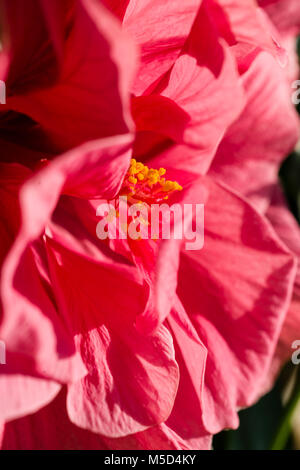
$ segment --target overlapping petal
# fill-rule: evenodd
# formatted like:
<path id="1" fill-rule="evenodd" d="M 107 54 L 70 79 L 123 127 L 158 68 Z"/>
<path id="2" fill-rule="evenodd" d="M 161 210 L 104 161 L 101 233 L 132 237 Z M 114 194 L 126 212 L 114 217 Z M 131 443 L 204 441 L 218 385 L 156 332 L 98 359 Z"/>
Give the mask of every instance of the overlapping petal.
<path id="1" fill-rule="evenodd" d="M 7 423 L 3 432 L 3 449 L 11 450 L 17 448 L 26 450 L 78 450 L 82 449 L 99 450 L 143 450 L 147 449 L 160 450 L 188 450 L 190 449 L 186 444 L 172 429 L 165 425 L 154 426 L 145 431 L 141 432 L 122 438 L 109 439 L 76 426 L 70 421 L 66 412 L 65 402 L 66 398 L 66 392 L 64 389 L 52 403 L 35 414 L 27 416 L 11 423 Z M 201 448 L 206 449 L 210 449 L 211 445 L 211 441 L 210 437 L 203 438 Z M 47 426 L 42 425 L 47 421 Z"/>
<path id="2" fill-rule="evenodd" d="M 199 337 L 208 351 L 205 374 L 205 385 L 202 398 L 203 421 L 207 430 L 214 433 L 228 427 L 237 427 L 239 421 L 235 410 L 249 405 L 255 400 L 268 370 L 291 297 L 296 268 L 295 259 L 276 236 L 271 226 L 246 202 L 224 187 L 212 183 L 210 197 L 206 205 L 205 228 L 205 246 L 200 252 L 188 251 L 182 254 L 179 275 L 178 294 L 198 333 Z"/>
<path id="3" fill-rule="evenodd" d="M 246 0 L 241 3 L 234 0 L 217 0 L 217 2 L 209 0 L 210 8 L 215 21 L 222 35 L 231 46 L 237 46 L 239 50 L 241 45 L 247 45 L 246 49 L 248 53 L 256 49 L 269 51 L 274 55 L 282 66 L 286 65 L 287 61 L 286 53 L 280 43 L 280 36 L 262 9 L 259 8 L 256 0 Z M 244 27 L 247 23 L 247 28 Z"/>
<path id="4" fill-rule="evenodd" d="M 178 57 L 184 45 L 189 34 L 202 0 L 187 0 L 183 2 L 179 0 L 167 0 L 163 2 L 156 0 L 144 0 L 142 1 L 130 0 L 123 19 L 123 26 L 135 39 L 141 50 L 141 62 L 133 88 L 133 92 L 137 95 L 142 94 L 166 72 L 168 71 Z M 116 4 L 114 0 L 107 0 L 111 4 Z"/>
<path id="5" fill-rule="evenodd" d="M 298 261 L 298 268 L 294 288 L 292 300 L 281 331 L 279 340 L 271 367 L 267 387 L 272 386 L 274 379 L 277 375 L 282 365 L 290 358 L 294 351 L 292 344 L 300 338 L 300 270 L 299 266 L 300 254 L 300 230 L 296 220 L 290 212 L 288 208 L 281 189 L 278 185 L 274 185 L 271 203 L 267 210 L 266 215 L 272 224 L 275 230 L 286 245 L 297 257 Z"/>
<path id="6" fill-rule="evenodd" d="M 127 168 L 129 156 L 128 151 L 130 138 L 122 135 L 113 146 L 111 141 L 96 142 L 62 156 L 41 170 L 30 179 L 31 172 L 20 165 L 5 165 L 6 173 L 2 172 L 3 188 L 10 192 L 13 204 L 8 205 L 10 199 L 5 195 L 6 205 L 2 211 L 2 218 L 7 214 L 2 226 L 5 234 L 11 232 L 3 254 L 4 262 L 2 269 L 1 289 L 2 311 L 1 338 L 6 343 L 8 363 L 2 373 L 13 374 L 7 379 L 11 384 L 15 383 L 15 396 L 22 392 L 20 374 L 24 374 L 24 390 L 29 389 L 28 393 L 21 396 L 18 401 L 13 395 L 3 398 L 5 413 L 11 414 L 9 403 L 17 404 L 14 417 L 26 411 L 32 411 L 45 404 L 60 387 L 50 381 L 67 382 L 80 379 L 87 372 L 79 355 L 76 351 L 71 329 L 67 319 L 57 315 L 57 302 L 53 294 L 49 261 L 46 255 L 43 239 L 37 239 L 45 231 L 63 188 L 67 191 L 88 197 L 90 191 L 108 196 L 116 192 Z M 18 216 L 19 212 L 18 190 L 21 186 L 20 201 L 22 217 Z M 50 379 L 48 389 L 41 378 L 42 377 Z M 25 375 L 35 375 L 37 379 L 28 379 Z M 99 172 L 101 159 L 105 170 Z M 7 257 L 5 255 L 9 247 L 12 247 Z M 12 228 L 8 221 L 14 222 Z M 32 213 L 32 204 L 36 209 Z M 22 222 L 19 234 L 18 226 Z M 86 172 L 81 172 L 84 165 Z"/>
<path id="7" fill-rule="evenodd" d="M 126 33 L 122 31 L 118 21 L 96 0 L 81 0 L 76 2 L 72 11 L 72 27 L 69 34 L 65 33 L 63 61 L 59 70 L 59 75 L 52 85 L 42 89 L 37 87 L 21 94 L 10 92 L 8 87 L 7 103 L 4 109 L 13 111 L 27 115 L 42 128 L 43 132 L 47 135 L 55 149 L 64 150 L 82 143 L 88 140 L 120 134 L 126 134 L 133 125 L 129 112 L 129 101 L 128 89 L 133 79 L 136 61 L 136 51 L 135 46 Z M 35 47 L 39 46 L 39 40 L 37 36 Z M 10 26 L 14 29 L 16 25 L 14 23 Z M 12 16 L 13 21 L 18 14 Z"/>
<path id="8" fill-rule="evenodd" d="M 153 131 L 153 148 L 157 146 L 157 134 L 162 139 L 170 139 L 161 161 L 166 167 L 180 169 L 198 174 L 207 172 L 219 144 L 227 129 L 235 120 L 240 113 L 244 104 L 243 93 L 240 83 L 235 61 L 224 42 L 219 40 L 219 36 L 213 25 L 205 3 L 200 9 L 184 49 L 182 53 L 175 62 L 172 68 L 157 84 L 149 95 L 135 98 L 133 112 L 137 126 L 139 132 Z M 137 138 L 136 152 L 138 156 L 144 158 L 151 153 L 151 144 L 147 143 L 146 150 L 144 142 L 139 143 L 139 134 Z M 166 110 L 165 113 L 174 116 L 174 121 L 164 120 L 160 113 L 161 108 Z M 172 141 L 179 145 L 184 145 L 178 154 L 178 146 L 172 146 Z M 205 42 L 200 49 L 198 45 L 204 34 Z"/>
<path id="9" fill-rule="evenodd" d="M 282 359 L 299 307 L 297 292 L 292 303 L 292 315 L 285 320 L 296 276 L 296 244 L 294 227 L 278 204 L 270 206 L 266 218 L 259 213 L 266 210 L 279 163 L 298 138 L 298 123 L 289 100 L 289 80 L 275 60 L 283 61 L 284 53 L 278 41 L 276 29 L 254 0 L 239 2 L 233 0 L 141 1 L 96 0 L 28 1 L 29 22 L 19 23 L 24 3 L 0 0 L 5 12 L 4 42 L 0 58 L 0 74 L 7 82 L 7 102 L 0 111 L 0 136 L 4 158 L 3 193 L 0 228 L 3 241 L 1 253 L 1 336 L 7 348 L 7 363 L 0 378 L 4 398 L 0 407 L 0 433 L 4 448 L 187 449 L 210 448 L 211 434 L 238 424 L 237 409 L 252 404 L 263 390 L 280 332 L 283 336 L 276 354 L 275 367 Z M 205 203 L 205 243 L 202 250 L 189 251 L 182 240 L 99 240 L 96 233 L 98 204 L 113 200 L 119 195 L 132 155 L 156 168 L 167 167 L 168 176 L 186 187 L 174 202 Z M 32 30 L 26 52 L 21 58 L 22 36 Z M 141 61 L 137 70 L 136 44 L 140 47 Z"/>
<path id="10" fill-rule="evenodd" d="M 278 29 L 282 35 L 290 34 L 295 35 L 299 33 L 300 27 L 300 16 L 299 5 L 297 0 L 258 0 L 259 5 L 264 9 Z"/>
<path id="11" fill-rule="evenodd" d="M 29 92 L 36 88 L 43 88 L 53 84 L 58 77 L 62 63 L 64 44 L 71 18 L 71 11 L 75 4 L 74 0 L 67 0 L 63 2 L 54 0 L 50 3 L 43 0 L 29 0 L 25 3 L 21 0 L 14 1 L 0 0 L 1 11 L 4 19 L 2 27 L 3 49 L 0 56 L 2 61 L 6 55 L 8 61 L 1 77 L 6 83 L 8 95 Z M 24 49 L 24 37 L 28 38 Z M 28 21 L 23 21 L 25 16 Z"/>
<path id="12" fill-rule="evenodd" d="M 4 374 L 0 373 L 0 380 L 1 395 L 0 414 L 2 421 L 8 421 L 25 416 L 38 410 L 53 400 L 60 390 L 61 387 L 58 383 L 47 380 L 26 376 L 22 374 Z M 1 444 L 1 425 L 0 427 L 0 446 Z"/>
<path id="13" fill-rule="evenodd" d="M 104 326 L 90 332 L 79 340 L 83 358 L 90 373 L 81 381 L 73 384 L 69 387 L 67 407 L 70 419 L 79 426 L 109 437 L 121 437 L 145 430 L 151 426 L 162 423 L 166 420 L 172 410 L 177 390 L 179 377 L 179 370 L 175 360 L 172 337 L 166 328 L 162 327 L 155 333 L 147 337 L 138 333 L 135 329 L 129 328 L 122 330 L 108 329 Z"/>
<path id="14" fill-rule="evenodd" d="M 283 72 L 272 57 L 266 53 L 261 53 L 254 60 L 250 68 L 242 77 L 243 84 L 246 94 L 246 105 L 244 111 L 237 121 L 231 126 L 218 149 L 217 153 L 212 165 L 211 172 L 213 176 L 222 180 L 251 200 L 261 211 L 265 210 L 269 202 L 272 186 L 277 177 L 278 167 L 284 156 L 294 148 L 299 135 L 299 120 L 290 99 L 290 90 Z"/>

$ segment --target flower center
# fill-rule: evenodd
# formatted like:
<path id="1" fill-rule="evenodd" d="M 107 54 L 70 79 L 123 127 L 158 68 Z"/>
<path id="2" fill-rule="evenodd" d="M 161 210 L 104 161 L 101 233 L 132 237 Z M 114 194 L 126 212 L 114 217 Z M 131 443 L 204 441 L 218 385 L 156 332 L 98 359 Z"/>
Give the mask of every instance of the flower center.
<path id="1" fill-rule="evenodd" d="M 121 192 L 120 195 L 126 195 L 129 201 L 133 202 L 140 201 L 148 203 L 158 203 L 169 198 L 172 193 L 183 190 L 182 186 L 175 181 L 166 180 L 164 176 L 166 173 L 166 168 L 153 169 L 134 159 L 131 159 L 130 166 L 125 176 Z"/>

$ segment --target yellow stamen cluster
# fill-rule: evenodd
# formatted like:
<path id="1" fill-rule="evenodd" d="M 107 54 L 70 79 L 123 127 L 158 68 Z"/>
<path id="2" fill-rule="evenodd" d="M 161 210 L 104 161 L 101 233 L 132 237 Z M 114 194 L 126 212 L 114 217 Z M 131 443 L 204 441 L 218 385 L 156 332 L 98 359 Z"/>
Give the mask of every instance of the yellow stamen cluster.
<path id="1" fill-rule="evenodd" d="M 155 194 L 162 191 L 166 195 L 174 191 L 180 191 L 183 189 L 182 186 L 175 181 L 166 180 L 163 176 L 167 173 L 165 168 L 154 169 L 150 168 L 142 163 L 132 159 L 130 165 L 127 176 L 127 180 L 130 185 L 130 189 L 135 193 L 140 192 L 137 190 L 146 190 L 146 188 L 150 189 L 154 191 L 155 189 Z"/>

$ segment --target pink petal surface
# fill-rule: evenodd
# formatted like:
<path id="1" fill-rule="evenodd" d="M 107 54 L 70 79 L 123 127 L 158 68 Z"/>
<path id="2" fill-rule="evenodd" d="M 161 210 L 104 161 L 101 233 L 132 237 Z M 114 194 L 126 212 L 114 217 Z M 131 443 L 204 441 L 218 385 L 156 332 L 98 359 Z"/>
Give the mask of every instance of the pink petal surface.
<path id="1" fill-rule="evenodd" d="M 64 2 L 54 0 L 50 3 L 44 0 L 29 0 L 25 3 L 21 0 L 13 2 L 6 0 L 1 0 L 1 10 L 6 21 L 3 22 L 3 44 L 4 48 L 0 55 L 0 62 L 6 56 L 8 60 L 6 74 L 3 78 L 6 82 L 8 94 L 20 94 L 31 90 L 36 87 L 41 88 L 51 85 L 58 76 L 63 53 L 63 43 L 67 30 L 70 12 L 74 1 L 70 0 Z M 24 37 L 26 37 L 26 48 L 24 48 Z M 26 15 L 26 21 L 23 20 Z"/>
<path id="2" fill-rule="evenodd" d="M 244 74 L 242 78 L 247 100 L 244 112 L 228 131 L 218 150 L 211 169 L 211 173 L 214 177 L 223 181 L 249 198 L 259 210 L 264 211 L 268 204 L 272 186 L 277 177 L 278 167 L 282 159 L 292 150 L 296 143 L 299 135 L 299 119 L 290 100 L 291 91 L 287 83 L 284 73 L 270 55 L 266 53 L 261 53 L 256 57 L 248 71 Z"/>
<path id="3" fill-rule="evenodd" d="M 205 372 L 207 356 L 208 352 L 198 335 L 189 317 L 181 304 L 178 297 L 174 303 L 174 308 L 169 316 L 167 321 L 173 335 L 175 341 L 176 358 L 180 368 L 180 379 L 179 386 L 173 410 L 166 424 L 172 428 L 192 448 L 199 449 L 203 449 L 203 441 L 210 441 L 210 436 L 204 426 L 202 416 L 203 412 L 202 408 L 203 402 L 203 389 L 205 381 Z"/>
<path id="4" fill-rule="evenodd" d="M 131 0 L 104 0 L 104 2 L 107 8 L 111 11 L 121 20 L 123 20 L 126 10 L 130 1 Z"/>
<path id="5" fill-rule="evenodd" d="M 56 148 L 64 150 L 92 139 L 118 134 L 125 134 L 133 125 L 128 111 L 129 99 L 128 90 L 135 74 L 136 52 L 134 44 L 121 29 L 116 19 L 96 0 L 81 0 L 76 3 L 72 29 L 65 43 L 64 59 L 59 78 L 52 86 L 39 90 L 34 90 L 20 95 L 8 94 L 6 108 L 25 114 L 38 123 Z M 82 41 L 83 30 L 85 39 Z"/>
<path id="6" fill-rule="evenodd" d="M 224 43 L 220 43 L 218 36 L 212 26 L 211 20 L 206 7 L 202 6 L 199 10 L 197 17 L 183 52 L 175 62 L 172 68 L 157 84 L 149 95 L 135 98 L 133 109 L 138 131 L 153 131 L 153 147 L 157 146 L 156 135 L 170 139 L 183 147 L 179 149 L 175 146 L 169 148 L 164 152 L 163 165 L 168 168 L 175 168 L 199 174 L 206 173 L 210 165 L 219 144 L 226 131 L 240 113 L 244 104 L 243 93 L 240 84 L 235 62 L 228 48 Z M 136 151 L 140 158 L 151 154 L 151 147 L 147 146 L 143 153 L 144 143 L 138 141 Z M 169 119 L 164 119 L 164 113 L 159 112 L 161 108 L 169 115 Z M 205 38 L 201 48 L 197 47 L 202 40 L 203 34 Z"/>
<path id="7" fill-rule="evenodd" d="M 7 421 L 21 417 L 34 412 L 51 402 L 58 393 L 61 387 L 59 384 L 48 380 L 44 380 L 27 376 L 15 374 L 8 374 L 2 373 L 2 368 L 5 373 L 5 366 L 1 365 L 0 383 L 1 393 L 0 416 L 2 421 Z M 1 431 L 0 433 L 0 447 L 1 445 Z"/>
<path id="8" fill-rule="evenodd" d="M 1 261 L 5 260 L 1 275 L 1 289 L 3 289 L 1 297 L 1 339 L 5 341 L 7 361 L 8 365 L 0 372 L 4 374 L 22 372 L 32 374 L 43 374 L 47 376 L 52 373 L 64 381 L 69 376 L 79 377 L 85 372 L 78 357 L 74 357 L 69 364 L 61 357 L 61 368 L 57 368 L 56 357 L 56 351 L 57 347 L 55 333 L 60 333 L 64 339 L 65 343 L 64 352 L 72 356 L 75 350 L 65 336 L 64 330 L 60 322 L 55 320 L 55 315 L 53 305 L 45 292 L 38 292 L 42 285 L 38 267 L 33 264 L 34 254 L 30 248 L 26 248 L 23 253 L 21 259 L 16 258 L 16 270 L 14 274 L 15 284 L 11 283 L 6 276 L 7 264 L 6 254 L 13 244 L 18 231 L 20 220 L 19 207 L 17 195 L 21 185 L 32 173 L 20 165 L 11 165 L 1 164 L 2 205 L 0 229 L 4 243 L 2 246 Z M 38 324 L 43 335 L 47 330 L 44 346 L 38 339 L 35 333 L 36 329 L 35 321 L 37 309 L 34 304 L 37 301 L 53 320 L 53 326 L 48 318 L 42 318 Z M 33 357 L 41 353 L 39 368 Z M 27 283 L 28 291 L 24 297 L 24 287 Z M 49 355 L 49 349 L 54 351 L 54 358 Z M 31 274 L 31 284 L 25 282 Z M 19 314 L 14 318 L 14 313 L 19 309 Z M 14 293 L 18 288 L 20 289 L 15 297 Z M 31 308 L 28 298 L 31 294 Z M 31 316 L 27 314 L 28 305 Z M 30 326 L 31 321 L 33 322 L 33 330 Z"/>
<path id="9" fill-rule="evenodd" d="M 150 336 L 146 336 L 138 332 L 133 325 L 135 320 L 148 306 L 148 289 L 135 267 L 120 256 L 111 252 L 95 236 L 95 209 L 91 206 L 91 223 L 87 224 L 89 209 L 87 201 L 70 200 L 66 199 L 59 204 L 54 215 L 47 240 L 48 254 L 53 288 L 61 314 L 74 333 L 77 346 L 81 352 L 81 356 L 89 372 L 85 379 L 70 386 L 68 396 L 68 410 L 71 420 L 79 426 L 107 436 L 116 437 L 143 430 L 151 425 L 164 421 L 171 411 L 177 388 L 178 376 L 177 365 L 175 361 L 171 338 L 167 330 L 162 327 Z M 84 227 L 72 220 L 76 213 L 83 218 Z M 114 263 L 110 256 L 114 257 Z"/>
<path id="10" fill-rule="evenodd" d="M 1 294 L 3 307 L 3 319 L 0 334 L 7 343 L 8 350 L 12 353 L 11 361 L 23 367 L 27 370 L 31 368 L 33 358 L 36 369 L 44 375 L 56 377 L 60 380 L 66 380 L 66 376 L 78 378 L 86 371 L 76 355 L 70 360 L 75 351 L 74 342 L 68 330 L 56 313 L 56 308 L 46 286 L 50 282 L 49 277 L 48 262 L 39 252 L 38 246 L 32 242 L 43 233 L 54 209 L 63 187 L 69 185 L 69 190 L 74 192 L 76 186 L 79 196 L 84 187 L 84 194 L 88 195 L 87 186 L 90 176 L 93 182 L 95 191 L 108 196 L 116 192 L 128 164 L 128 138 L 123 135 L 114 147 L 111 141 L 94 142 L 58 158 L 26 182 L 20 193 L 20 204 L 22 212 L 22 226 L 18 236 L 2 268 Z M 15 334 L 15 324 L 22 325 L 20 336 Z M 101 159 L 106 170 L 101 172 Z M 81 173 L 83 164 L 87 173 Z M 26 282 L 30 273 L 31 283 Z M 62 370 L 57 364 L 59 357 Z M 108 166 L 106 158 L 111 160 Z M 20 354 L 23 359 L 20 363 Z M 95 173 L 99 179 L 94 178 Z"/>
<path id="11" fill-rule="evenodd" d="M 233 46 L 238 43 L 243 44 L 247 44 L 260 49 L 270 51 L 279 61 L 283 66 L 287 61 L 286 53 L 280 44 L 280 39 L 279 35 L 262 10 L 258 6 L 256 0 L 245 0 L 242 2 L 235 0 L 217 0 L 217 2 L 209 0 L 210 7 L 216 23 L 220 31 L 229 44 Z"/>
<path id="12" fill-rule="evenodd" d="M 3 437 L 4 433 L 4 426 L 5 426 L 3 422 L 1 422 L 0 425 L 0 446 L 2 446 Z"/>
<path id="13" fill-rule="evenodd" d="M 128 449 L 133 450 L 144 450 L 146 449 L 155 450 L 210 450 L 212 445 L 212 440 L 211 436 L 206 436 L 198 440 L 196 445 L 189 444 L 178 435 L 177 435 L 175 431 L 164 423 L 159 426 L 150 428 L 146 431 L 124 438 L 112 440 L 104 439 L 110 449 L 112 448 L 118 450 Z"/>
<path id="14" fill-rule="evenodd" d="M 279 340 L 268 379 L 268 388 L 270 388 L 281 367 L 286 361 L 290 359 L 293 352 L 292 343 L 300 338 L 300 270 L 299 266 L 300 254 L 300 231 L 299 226 L 296 220 L 289 210 L 283 195 L 282 191 L 279 186 L 274 186 L 272 200 L 266 214 L 272 225 L 280 237 L 291 251 L 297 255 L 298 261 L 298 269 L 294 287 L 292 302 L 288 311 L 281 331 Z"/>
<path id="15" fill-rule="evenodd" d="M 300 27 L 300 15 L 299 2 L 296 0 L 258 0 L 259 5 L 263 8 L 270 17 L 278 29 L 282 34 L 291 34 L 295 35 L 299 33 Z"/>
<path id="16" fill-rule="evenodd" d="M 146 0 L 140 1 L 134 0 L 130 0 L 123 21 L 123 26 L 134 38 L 141 50 L 141 62 L 133 89 L 134 94 L 140 95 L 162 75 L 168 71 L 178 57 L 190 31 L 200 5 L 202 0 L 186 0 L 183 2 L 179 0 L 167 0 L 163 2 L 156 0 Z"/>
<path id="17" fill-rule="evenodd" d="M 80 449 L 103 450 L 143 450 L 147 449 L 154 450 L 188 450 L 190 449 L 182 439 L 170 428 L 164 424 L 150 428 L 145 431 L 121 438 L 113 439 L 108 439 L 86 430 L 82 429 L 71 423 L 66 412 L 65 403 L 66 395 L 64 390 L 58 396 L 51 404 L 45 407 L 37 413 L 6 424 L 4 431 L 2 450 L 6 449 L 10 450 L 14 449 L 53 450 L 59 449 L 66 450 Z M 211 439 L 208 437 L 202 440 L 202 449 L 211 449 Z M 47 427 L 43 424 L 47 421 Z"/>
<path id="18" fill-rule="evenodd" d="M 179 375 L 178 367 L 175 361 L 171 335 L 163 326 L 154 334 L 150 336 L 144 336 L 129 328 L 125 331 L 109 330 L 103 326 L 97 330 L 91 331 L 84 337 L 80 339 L 81 352 L 90 374 L 80 382 L 72 384 L 69 388 L 67 406 L 71 421 L 83 428 L 111 437 L 119 437 L 145 430 L 150 426 L 164 422 L 170 413 L 172 409 L 177 390 Z"/>
<path id="19" fill-rule="evenodd" d="M 187 241 L 185 235 L 187 230 L 191 229 L 193 213 L 182 213 L 184 220 L 181 226 L 182 219 L 176 221 L 172 224 L 170 239 L 164 239 L 155 246 L 156 250 L 149 254 L 147 248 L 149 244 L 149 240 L 141 241 L 137 243 L 131 242 L 130 244 L 135 261 L 148 280 L 151 287 L 150 303 L 152 301 L 151 308 L 146 310 L 137 318 L 136 323 L 139 330 L 146 332 L 152 331 L 167 319 L 176 301 L 177 277 L 180 260 L 180 252 L 183 246 Z M 170 199 L 170 207 L 179 203 L 182 209 L 185 204 L 205 204 L 208 194 L 204 179 L 200 178 L 194 178 L 192 184 L 187 186 L 178 197 L 174 197 Z M 181 239 L 175 239 L 174 234 L 179 227 L 182 235 Z M 169 168 L 170 174 L 178 174 L 178 170 Z M 194 199 L 195 187 L 197 187 L 197 199 Z M 160 165 L 161 160 L 158 159 L 158 168 Z"/>
<path id="20" fill-rule="evenodd" d="M 223 428 L 238 426 L 238 418 L 236 412 L 238 408 L 251 405 L 255 399 L 270 365 L 280 331 L 291 297 L 296 268 L 295 260 L 276 236 L 270 225 L 246 202 L 224 187 L 212 183 L 205 214 L 205 246 L 200 252 L 188 251 L 183 253 L 179 273 L 179 283 L 178 294 L 198 333 L 199 337 L 208 351 L 206 366 L 202 405 L 204 426 L 211 433 L 219 432 Z"/>

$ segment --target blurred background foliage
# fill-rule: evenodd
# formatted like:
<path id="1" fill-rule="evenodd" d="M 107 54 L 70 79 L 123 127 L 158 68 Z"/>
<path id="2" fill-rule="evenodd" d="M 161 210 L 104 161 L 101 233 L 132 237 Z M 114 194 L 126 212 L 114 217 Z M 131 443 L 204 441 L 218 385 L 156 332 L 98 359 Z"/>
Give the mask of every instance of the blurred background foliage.
<path id="1" fill-rule="evenodd" d="M 214 437 L 213 448 L 217 450 L 250 450 L 283 449 L 287 450 L 296 449 L 300 450 L 300 366 L 295 366 L 290 362 L 285 366 L 272 391 L 266 395 L 255 405 L 245 410 L 241 410 L 239 414 L 240 422 L 239 428 L 235 431 L 230 430 L 222 432 Z M 300 144 L 287 158 L 280 169 L 279 175 L 290 209 L 300 224 Z M 300 62 L 300 36 L 297 43 L 298 53 Z M 300 116 L 300 103 L 297 108 Z"/>
<path id="2" fill-rule="evenodd" d="M 271 392 L 266 395 L 255 405 L 245 410 L 241 410 L 239 414 L 240 422 L 239 428 L 235 431 L 231 430 L 222 432 L 214 437 L 213 447 L 216 450 L 287 450 L 300 449 L 300 428 L 299 419 L 295 419 L 300 413 L 300 409 L 299 405 L 300 401 L 300 366 L 296 366 L 289 362 L 282 372 L 277 382 Z"/>

